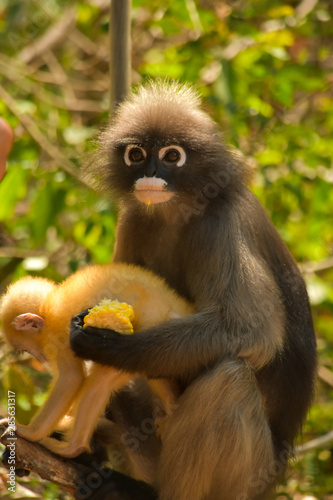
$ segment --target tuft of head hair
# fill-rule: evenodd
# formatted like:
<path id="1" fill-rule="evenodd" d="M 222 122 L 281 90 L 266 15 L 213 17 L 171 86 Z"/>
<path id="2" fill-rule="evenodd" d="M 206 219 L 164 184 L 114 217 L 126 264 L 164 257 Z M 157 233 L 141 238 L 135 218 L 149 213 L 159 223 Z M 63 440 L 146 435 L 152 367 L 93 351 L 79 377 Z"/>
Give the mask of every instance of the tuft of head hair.
<path id="1" fill-rule="evenodd" d="M 193 135 L 194 128 L 197 136 L 210 134 L 216 132 L 216 125 L 207 114 L 201 110 L 201 100 L 197 92 L 190 85 L 164 81 L 151 81 L 145 86 L 141 86 L 131 93 L 128 99 L 119 105 L 112 124 L 109 130 L 112 134 L 112 140 L 122 139 L 126 135 L 137 137 L 164 137 L 168 140 L 177 140 L 190 141 Z"/>
<path id="2" fill-rule="evenodd" d="M 40 314 L 41 307 L 42 307 L 48 294 L 54 290 L 55 284 L 51 281 L 47 279 L 27 276 L 29 277 L 22 278 L 9 286 L 5 295 L 1 298 L 0 313 L 0 319 L 5 322 L 9 317 L 12 318 L 10 321 L 16 316 L 25 313 Z"/>

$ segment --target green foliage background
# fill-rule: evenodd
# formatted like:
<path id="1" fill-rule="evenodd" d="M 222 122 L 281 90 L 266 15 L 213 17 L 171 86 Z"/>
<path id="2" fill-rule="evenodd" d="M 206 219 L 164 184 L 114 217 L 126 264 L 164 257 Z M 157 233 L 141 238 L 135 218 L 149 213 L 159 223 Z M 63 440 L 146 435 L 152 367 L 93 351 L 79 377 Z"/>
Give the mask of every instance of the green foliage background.
<path id="1" fill-rule="evenodd" d="M 221 125 L 228 142 L 240 149 L 255 169 L 253 189 L 262 202 L 304 273 L 311 299 L 318 342 L 320 368 L 316 399 L 301 441 L 305 442 L 329 432 L 333 426 L 333 222 L 333 89 L 333 5 L 331 0 L 282 1 L 278 0 L 237 0 L 226 2 L 219 0 L 133 0 L 132 18 L 133 28 L 132 81 L 137 83 L 151 77 L 169 77 L 193 83 L 203 95 L 205 107 Z M 8 173 L 0 186 L 0 293 L 9 282 L 27 274 L 41 275 L 58 281 L 89 262 L 105 263 L 111 261 L 117 213 L 110 200 L 104 199 L 80 182 L 80 158 L 93 147 L 93 139 L 99 129 L 108 119 L 108 0 L 69 1 L 65 0 L 0 0 L 0 113 L 15 129 L 16 141 L 10 157 Z M 279 491 L 278 499 L 333 499 L 333 443 L 317 447 L 298 460 Z M 7 388 L 18 392 L 17 418 L 26 423 L 43 400 L 43 392 L 49 377 L 28 358 L 16 362 L 4 355 L 1 367 L 1 402 L 5 413 Z M 63 498 L 64 494 L 29 477 L 21 482 L 43 498 Z M 59 28 L 53 39 L 54 25 Z"/>

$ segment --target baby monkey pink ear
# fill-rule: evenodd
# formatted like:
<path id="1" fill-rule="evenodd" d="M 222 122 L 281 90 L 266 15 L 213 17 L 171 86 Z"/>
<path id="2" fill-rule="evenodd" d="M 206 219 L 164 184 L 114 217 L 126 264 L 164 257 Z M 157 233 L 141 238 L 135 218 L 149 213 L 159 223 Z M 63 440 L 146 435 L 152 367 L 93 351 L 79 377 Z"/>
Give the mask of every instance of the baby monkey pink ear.
<path id="1" fill-rule="evenodd" d="M 31 313 L 27 313 L 16 316 L 13 321 L 12 324 L 16 330 L 27 331 L 33 333 L 38 333 L 43 329 L 44 325 L 44 320 L 41 316 Z"/>

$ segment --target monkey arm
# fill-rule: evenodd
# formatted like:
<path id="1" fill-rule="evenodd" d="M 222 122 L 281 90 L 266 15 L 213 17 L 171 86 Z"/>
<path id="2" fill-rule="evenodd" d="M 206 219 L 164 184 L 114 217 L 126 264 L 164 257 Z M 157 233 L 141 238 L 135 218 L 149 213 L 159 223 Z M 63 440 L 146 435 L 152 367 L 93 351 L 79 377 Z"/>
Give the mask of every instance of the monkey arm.
<path id="1" fill-rule="evenodd" d="M 187 248 L 186 261 L 181 260 L 177 265 L 185 269 L 181 281 L 188 285 L 188 295 L 195 303 L 197 313 L 126 336 L 102 329 L 86 328 L 83 332 L 81 314 L 72 320 L 70 339 L 72 348 L 78 356 L 134 373 L 141 373 L 151 377 L 190 379 L 201 371 L 213 365 L 217 360 L 229 357 L 239 357 L 245 359 L 257 370 L 268 364 L 283 349 L 285 326 L 285 308 L 276 279 L 260 252 L 254 247 L 252 241 L 256 236 L 255 229 L 250 229 L 250 220 L 245 231 L 241 229 L 241 222 L 236 218 L 237 212 L 227 207 L 224 218 L 220 220 L 222 236 L 216 233 L 217 221 L 215 217 L 207 218 L 204 227 L 200 224 L 194 238 L 185 235 L 181 245 Z M 203 266 L 202 255 L 213 255 Z M 196 248 L 204 248 L 205 252 L 197 252 Z M 229 226 L 231 220 L 234 224 Z"/>
<path id="2" fill-rule="evenodd" d="M 72 318 L 70 337 L 71 346 L 76 355 L 85 359 L 90 359 L 101 364 L 108 365 L 133 373 L 142 373 L 152 378 L 158 377 L 171 378 L 190 378 L 200 371 L 215 363 L 220 357 L 239 356 L 248 360 L 255 368 L 259 368 L 270 361 L 280 347 L 282 340 L 279 335 L 269 335 L 264 329 L 265 324 L 255 325 L 256 335 L 251 330 L 251 325 L 231 337 L 223 326 L 223 316 L 215 310 L 210 310 L 197 313 L 187 317 L 171 321 L 132 335 L 123 335 L 110 330 L 87 327 L 83 330 L 82 325 L 85 312 Z"/>
<path id="3" fill-rule="evenodd" d="M 82 362 L 76 359 L 71 355 L 67 358 L 64 354 L 64 358 L 58 361 L 59 376 L 54 381 L 47 399 L 45 403 L 28 426 L 17 425 L 17 432 L 20 436 L 32 441 L 38 441 L 50 434 L 55 430 L 56 425 L 61 418 L 65 416 L 72 402 L 75 395 L 79 389 L 83 382 L 84 378 L 82 367 Z"/>

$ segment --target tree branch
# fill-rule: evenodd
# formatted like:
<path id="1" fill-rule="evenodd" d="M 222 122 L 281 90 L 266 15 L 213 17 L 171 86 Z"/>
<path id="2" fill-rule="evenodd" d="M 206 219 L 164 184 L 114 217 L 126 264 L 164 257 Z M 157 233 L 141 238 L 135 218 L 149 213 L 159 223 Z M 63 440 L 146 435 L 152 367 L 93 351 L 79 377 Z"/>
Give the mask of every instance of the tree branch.
<path id="1" fill-rule="evenodd" d="M 42 446 L 37 443 L 30 442 L 18 436 L 10 437 L 8 428 L 4 433 L 0 438 L 0 442 L 10 451 L 12 446 L 15 454 L 15 466 L 16 472 L 21 470 L 27 470 L 38 474 L 41 478 L 52 482 L 60 487 L 74 496 L 78 482 L 82 476 L 86 476 L 91 470 L 87 467 L 62 458 L 52 453 Z"/>

